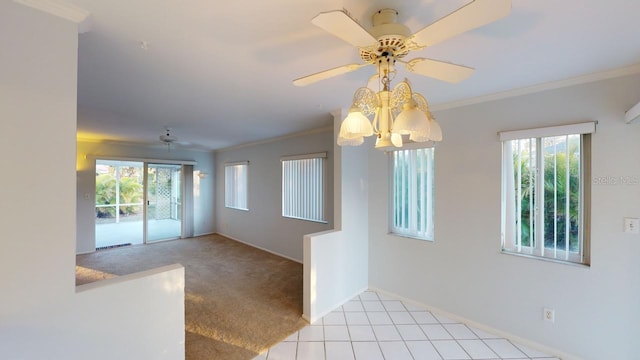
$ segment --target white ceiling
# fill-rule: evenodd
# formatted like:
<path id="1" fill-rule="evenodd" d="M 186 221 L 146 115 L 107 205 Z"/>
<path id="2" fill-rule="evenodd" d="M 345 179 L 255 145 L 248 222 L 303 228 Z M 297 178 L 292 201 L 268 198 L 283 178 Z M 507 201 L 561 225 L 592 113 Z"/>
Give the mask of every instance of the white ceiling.
<path id="1" fill-rule="evenodd" d="M 383 8 L 395 8 L 400 12 L 399 20 L 414 32 L 465 4 L 468 0 L 273 0 L 269 1 L 139 0 L 67 0 L 92 13 L 92 30 L 79 36 L 78 138 L 157 144 L 165 126 L 171 126 L 173 134 L 193 148 L 216 149 L 331 125 L 330 110 L 349 107 L 355 89 L 364 85 L 375 70 L 371 67 L 301 88 L 292 85 L 292 79 L 344 64 L 360 62 L 356 49 L 311 24 L 310 20 L 319 12 L 345 8 L 366 28 L 371 27 L 371 13 Z M 640 12 L 640 0 L 513 0 L 511 15 L 496 22 L 412 54 L 408 58 L 427 57 L 475 67 L 476 73 L 462 83 L 452 84 L 399 71 L 398 77 L 409 77 L 415 91 L 424 94 L 433 106 L 640 63 L 640 38 L 637 23 Z M 148 44 L 146 50 L 141 47 L 142 40 Z"/>

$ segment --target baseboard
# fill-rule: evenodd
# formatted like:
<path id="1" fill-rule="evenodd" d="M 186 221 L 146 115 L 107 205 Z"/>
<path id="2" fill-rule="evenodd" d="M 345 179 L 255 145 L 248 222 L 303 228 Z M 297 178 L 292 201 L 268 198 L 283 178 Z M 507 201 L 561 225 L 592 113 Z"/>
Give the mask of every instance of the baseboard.
<path id="1" fill-rule="evenodd" d="M 300 264 L 304 264 L 301 260 L 295 259 L 290 257 L 271 250 L 256 245 L 242 240 L 237 239 L 231 236 L 218 232 L 214 232 L 216 233 L 213 233 L 227 238 L 231 240 L 236 241 L 255 248 L 272 254 L 281 257 L 295 262 Z"/>
<path id="2" fill-rule="evenodd" d="M 182 238 L 176 239 L 167 239 L 169 240 L 173 240 L 186 239 L 204 236 L 213 235 L 217 233 L 215 232 L 212 232 L 208 233 L 195 234 L 191 237 Z M 97 250 L 95 249 L 91 250 L 79 252 L 76 252 L 75 255 L 81 255 L 93 253 Z M 133 244 L 130 246 L 141 245 L 149 245 L 147 244 L 142 243 L 138 244 Z M 162 240 L 158 242 L 161 242 L 165 240 Z"/>
<path id="3" fill-rule="evenodd" d="M 431 312 L 474 327 L 478 329 L 501 337 L 525 346 L 559 358 L 563 360 L 583 360 L 582 358 L 559 350 L 521 337 L 502 330 L 496 329 L 491 327 L 463 317 L 449 312 L 436 307 L 425 304 L 412 299 L 409 299 L 394 293 L 385 290 L 370 286 L 369 289 L 378 293 L 424 308 Z"/>
<path id="4" fill-rule="evenodd" d="M 210 232 L 206 233 L 202 233 L 194 234 L 193 237 L 198 237 L 211 235 L 218 234 L 215 232 Z"/>
<path id="5" fill-rule="evenodd" d="M 88 250 L 90 251 L 76 252 L 76 255 L 81 255 L 93 253 L 96 251 L 94 250 Z"/>
<path id="6" fill-rule="evenodd" d="M 369 288 L 365 287 L 348 296 L 342 300 L 338 301 L 337 305 L 333 306 L 331 309 L 313 317 L 309 317 L 307 314 L 303 314 L 302 317 L 304 320 L 311 324 L 317 321 L 332 312 L 339 307 L 343 305 L 357 296 L 368 289 Z"/>
<path id="7" fill-rule="evenodd" d="M 109 246 L 96 247 L 95 251 L 107 250 L 114 249 L 122 247 L 132 246 L 132 243 L 122 243 L 124 244 L 107 245 Z"/>

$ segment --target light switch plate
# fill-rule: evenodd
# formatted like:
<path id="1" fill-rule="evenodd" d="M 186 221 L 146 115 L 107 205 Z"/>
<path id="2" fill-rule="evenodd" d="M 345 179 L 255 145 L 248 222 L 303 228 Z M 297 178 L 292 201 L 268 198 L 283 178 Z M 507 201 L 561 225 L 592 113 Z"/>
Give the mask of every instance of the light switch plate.
<path id="1" fill-rule="evenodd" d="M 627 217 L 625 218 L 624 219 L 624 231 L 625 233 L 634 234 L 640 234 L 640 219 L 636 218 L 631 218 Z"/>

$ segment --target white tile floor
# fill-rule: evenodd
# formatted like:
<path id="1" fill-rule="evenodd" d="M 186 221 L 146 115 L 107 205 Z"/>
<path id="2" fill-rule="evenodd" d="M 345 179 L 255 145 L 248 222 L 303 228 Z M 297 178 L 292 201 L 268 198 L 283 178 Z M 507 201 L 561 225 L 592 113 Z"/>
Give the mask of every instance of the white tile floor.
<path id="1" fill-rule="evenodd" d="M 305 327 L 258 356 L 253 360 L 350 360 L 354 359 L 375 360 L 415 360 L 510 359 L 514 360 L 535 359 L 560 360 L 553 357 L 461 323 L 429 312 L 423 309 L 371 291 L 366 291 L 315 323 Z"/>

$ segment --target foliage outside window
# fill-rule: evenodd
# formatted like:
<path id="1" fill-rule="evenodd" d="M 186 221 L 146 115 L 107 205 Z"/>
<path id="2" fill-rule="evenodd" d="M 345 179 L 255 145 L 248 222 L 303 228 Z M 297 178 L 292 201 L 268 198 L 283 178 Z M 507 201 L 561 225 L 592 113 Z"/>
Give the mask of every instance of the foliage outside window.
<path id="1" fill-rule="evenodd" d="M 114 218 L 118 210 L 120 215 L 127 216 L 140 214 L 143 196 L 142 173 L 141 168 L 133 166 L 109 166 L 103 165 L 99 167 L 103 170 L 96 177 L 96 217 L 101 218 Z"/>
<path id="2" fill-rule="evenodd" d="M 571 262 L 589 264 L 588 221 L 588 208 L 589 168 L 590 134 L 569 134 L 565 135 L 525 138 L 503 141 L 503 226 L 502 247 L 504 251 Z"/>
<path id="3" fill-rule="evenodd" d="M 434 148 L 406 150 L 394 151 L 391 156 L 393 173 L 392 178 L 392 193 L 391 232 L 400 235 L 426 240 L 433 240 L 434 236 L 433 213 L 433 184 L 434 162 Z"/>
<path id="4" fill-rule="evenodd" d="M 225 206 L 228 208 L 232 208 L 242 210 L 248 210 L 247 203 L 247 184 L 248 162 L 242 162 L 240 163 L 233 163 L 225 164 Z"/>

